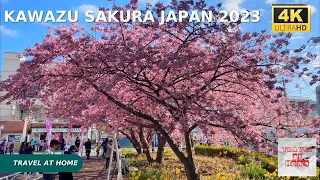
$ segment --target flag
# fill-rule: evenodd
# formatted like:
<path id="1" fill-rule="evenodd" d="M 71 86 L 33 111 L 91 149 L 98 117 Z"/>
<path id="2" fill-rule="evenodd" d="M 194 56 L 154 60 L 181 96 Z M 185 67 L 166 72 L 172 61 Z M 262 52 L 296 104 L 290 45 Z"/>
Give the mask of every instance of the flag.
<path id="1" fill-rule="evenodd" d="M 50 146 L 51 137 L 52 127 L 52 121 L 47 119 L 45 121 L 46 128 L 47 134 L 46 140 L 47 138 L 47 145 L 49 149 Z"/>

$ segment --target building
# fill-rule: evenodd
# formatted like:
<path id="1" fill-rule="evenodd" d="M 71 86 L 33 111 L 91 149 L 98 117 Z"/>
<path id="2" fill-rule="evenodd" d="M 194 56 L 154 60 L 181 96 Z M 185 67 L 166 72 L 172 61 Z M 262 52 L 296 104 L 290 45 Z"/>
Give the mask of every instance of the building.
<path id="1" fill-rule="evenodd" d="M 0 104 L 0 125 L 4 126 L 4 129 L 1 130 L 1 135 L 0 139 L 6 139 L 9 141 L 19 142 L 24 141 L 27 134 L 28 121 L 24 121 L 26 117 L 26 113 L 22 110 L 13 105 L 8 105 L 4 102 L 3 102 L 1 103 Z M 21 63 L 25 61 L 25 59 L 23 58 L 19 58 L 17 57 L 18 53 L 5 53 L 4 56 L 1 73 L 1 81 L 8 79 L 9 76 L 14 74 L 20 66 Z M 5 94 L 5 92 L 1 92 L 1 95 Z"/>
<path id="2" fill-rule="evenodd" d="M 292 104 L 293 102 L 296 106 L 306 104 L 310 106 L 312 106 L 311 112 L 307 115 L 307 118 L 311 118 L 310 119 L 315 117 L 318 115 L 320 115 L 318 111 L 316 110 L 320 108 L 319 102 L 317 105 L 317 102 L 312 100 L 311 98 L 295 96 L 290 96 L 292 97 L 288 97 L 288 98 Z M 267 136 L 269 140 L 275 140 L 274 131 L 274 129 L 270 128 L 266 128 Z M 309 137 L 311 137 L 314 135 L 312 134 L 308 134 L 307 129 L 308 128 L 299 128 L 299 129 L 292 130 L 298 132 L 305 134 Z M 290 133 L 288 132 L 288 137 L 295 137 Z"/>
<path id="3" fill-rule="evenodd" d="M 45 121 L 46 117 L 42 114 L 42 103 L 37 99 L 34 106 L 22 109 L 14 104 L 8 105 L 4 102 L 0 103 L 0 126 L 4 126 L 4 129 L 1 130 L 0 137 L 0 141 L 6 139 L 10 142 L 14 141 L 15 142 L 31 141 L 31 139 L 40 140 L 46 139 L 47 134 L 46 130 Z M 21 63 L 27 60 L 24 58 L 18 58 L 19 53 L 14 53 L 4 52 L 4 58 L 1 73 L 1 81 L 8 79 L 9 75 L 14 75 L 20 67 Z M 59 119 L 52 119 L 52 133 L 51 137 L 54 138 L 59 136 L 59 139 L 67 139 L 68 124 L 65 120 Z M 75 142 L 76 137 L 80 137 L 81 129 L 79 126 L 74 126 L 72 129 L 72 142 Z M 89 133 L 85 133 L 85 138 L 90 137 Z M 1 92 L 1 95 L 5 94 L 7 92 Z M 92 131 L 94 132 L 94 129 L 90 129 L 90 133 Z"/>

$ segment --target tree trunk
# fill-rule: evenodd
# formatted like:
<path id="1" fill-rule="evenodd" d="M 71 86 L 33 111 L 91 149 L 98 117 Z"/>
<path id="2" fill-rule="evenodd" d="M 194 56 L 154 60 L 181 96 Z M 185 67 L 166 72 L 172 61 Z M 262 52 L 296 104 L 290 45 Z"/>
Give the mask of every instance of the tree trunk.
<path id="1" fill-rule="evenodd" d="M 193 154 L 192 144 L 190 137 L 190 133 L 185 132 L 186 151 L 188 156 L 187 159 L 187 164 L 184 164 L 184 165 L 187 175 L 188 180 L 200 180 L 200 177 L 198 173 L 198 170 L 195 164 Z"/>
<path id="2" fill-rule="evenodd" d="M 149 163 L 153 163 L 154 162 L 153 158 L 152 158 L 150 153 L 148 144 L 144 137 L 143 129 L 144 128 L 140 127 L 139 134 L 141 145 L 142 143 L 143 152 L 146 156 L 147 160 Z"/>
<path id="3" fill-rule="evenodd" d="M 164 147 L 166 143 L 166 141 L 164 137 L 159 133 L 158 134 L 158 149 L 156 158 L 155 162 L 160 163 L 164 162 L 163 161 L 163 157 Z"/>
<path id="4" fill-rule="evenodd" d="M 131 137 L 131 141 L 138 154 L 141 154 L 142 152 L 142 148 L 140 143 L 137 138 L 135 133 L 133 129 L 131 132 L 130 130 Z"/>
<path id="5" fill-rule="evenodd" d="M 142 153 L 142 148 L 140 143 L 137 138 L 134 130 L 133 129 L 129 129 L 130 133 L 130 135 L 126 133 L 123 131 L 120 132 L 125 135 L 129 140 L 130 141 L 137 152 L 138 155 Z"/>
<path id="6" fill-rule="evenodd" d="M 185 139 L 186 145 L 186 150 L 188 154 L 188 157 L 185 157 L 184 153 L 180 151 L 178 147 L 173 141 L 167 132 L 161 128 L 158 128 L 159 131 L 165 139 L 173 151 L 177 156 L 179 159 L 183 164 L 186 171 L 187 179 L 190 180 L 200 180 L 200 176 L 199 175 L 193 159 L 191 143 L 189 135 L 191 134 L 188 132 L 184 133 L 187 138 Z M 191 151 L 191 156 L 189 155 L 190 153 Z M 161 127 L 159 124 L 158 127 Z"/>

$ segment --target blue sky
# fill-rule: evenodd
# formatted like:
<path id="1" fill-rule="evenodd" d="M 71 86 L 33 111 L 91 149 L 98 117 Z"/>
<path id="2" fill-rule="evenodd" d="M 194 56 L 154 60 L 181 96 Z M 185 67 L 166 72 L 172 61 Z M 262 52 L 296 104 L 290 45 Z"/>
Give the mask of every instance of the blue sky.
<path id="1" fill-rule="evenodd" d="M 25 23 L 21 22 L 17 23 L 5 23 L 4 18 L 4 10 L 10 10 L 22 11 L 31 10 L 42 10 L 46 11 L 50 10 L 54 11 L 59 10 L 79 10 L 80 14 L 79 23 L 84 24 L 84 13 L 80 13 L 89 10 L 96 10 L 100 7 L 111 7 L 113 3 L 106 0 L 79 0 L 75 1 L 55 0 L 0 0 L 1 5 L 0 24 L 1 43 L 0 46 L 0 69 L 2 64 L 4 52 L 23 52 L 26 47 L 33 46 L 35 42 L 40 42 L 42 38 L 47 32 L 47 27 L 50 25 L 59 26 L 61 23 L 50 24 L 46 23 Z M 224 9 L 230 12 L 232 10 L 241 10 L 245 9 L 250 10 L 258 10 L 262 13 L 260 23 L 252 23 L 242 24 L 241 28 L 246 31 L 255 31 L 265 29 L 271 32 L 271 4 L 285 4 L 289 3 L 300 4 L 310 4 L 312 10 L 311 33 L 293 33 L 292 41 L 289 48 L 295 48 L 302 44 L 305 44 L 312 37 L 320 37 L 320 0 L 225 0 L 217 1 L 209 0 L 206 2 L 214 4 L 222 2 Z M 289 84 L 287 88 L 289 96 L 298 96 L 309 97 L 315 100 L 315 86 L 307 86 L 308 78 L 300 78 Z M 309 68 L 319 67 L 320 61 L 320 44 L 316 46 L 310 46 L 308 50 L 319 54 L 317 60 L 309 64 Z M 139 3 L 144 6 L 146 2 L 154 3 L 158 1 L 168 3 L 170 0 L 139 0 Z M 130 0 L 117 0 L 115 5 L 121 5 L 126 4 Z M 302 86 L 298 89 L 293 86 L 298 83 Z M 84 25 L 90 26 L 92 24 L 88 23 Z"/>

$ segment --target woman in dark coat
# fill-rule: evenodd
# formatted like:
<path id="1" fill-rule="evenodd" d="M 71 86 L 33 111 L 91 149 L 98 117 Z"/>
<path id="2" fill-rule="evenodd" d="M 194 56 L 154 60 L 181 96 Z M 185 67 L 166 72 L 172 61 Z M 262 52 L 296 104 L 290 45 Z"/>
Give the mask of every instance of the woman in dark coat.
<path id="1" fill-rule="evenodd" d="M 59 175 L 59 180 L 73 180 L 73 176 L 72 172 L 60 172 Z M 75 154 L 77 153 L 77 149 L 76 146 L 72 145 L 72 147 L 71 145 L 68 151 L 64 151 L 64 154 Z"/>
<path id="2" fill-rule="evenodd" d="M 26 143 L 24 147 L 24 154 L 33 154 L 33 147 L 29 144 L 31 143 Z"/>
<path id="3" fill-rule="evenodd" d="M 22 142 L 19 150 L 19 154 L 24 154 L 24 150 L 25 142 Z"/>

